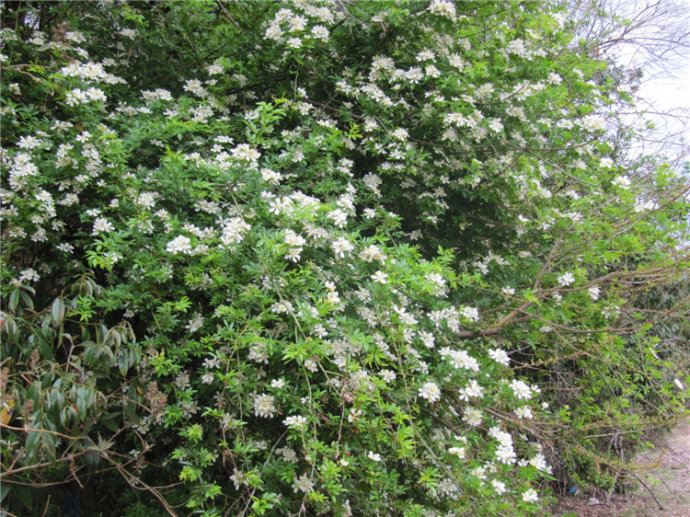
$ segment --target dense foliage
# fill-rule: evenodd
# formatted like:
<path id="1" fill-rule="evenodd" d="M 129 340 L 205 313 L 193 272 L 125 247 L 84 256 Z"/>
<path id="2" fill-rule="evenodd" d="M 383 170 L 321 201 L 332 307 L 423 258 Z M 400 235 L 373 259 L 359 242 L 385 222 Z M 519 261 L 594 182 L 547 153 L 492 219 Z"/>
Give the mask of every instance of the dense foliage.
<path id="1" fill-rule="evenodd" d="M 630 84 L 613 79 L 605 62 L 592 58 L 560 6 L 546 2 L 304 1 L 288 2 L 2 2 L 2 322 L 2 505 L 10 515 L 76 514 L 111 515 L 527 515 L 547 507 L 549 488 L 576 480 L 610 489 L 626 467 L 620 455 L 651 424 L 680 411 L 689 378 L 678 378 L 677 344 L 657 350 L 660 328 L 688 305 L 677 286 L 687 281 L 688 183 L 659 160 L 625 157 L 618 136 L 606 130 L 611 107 L 631 101 Z"/>

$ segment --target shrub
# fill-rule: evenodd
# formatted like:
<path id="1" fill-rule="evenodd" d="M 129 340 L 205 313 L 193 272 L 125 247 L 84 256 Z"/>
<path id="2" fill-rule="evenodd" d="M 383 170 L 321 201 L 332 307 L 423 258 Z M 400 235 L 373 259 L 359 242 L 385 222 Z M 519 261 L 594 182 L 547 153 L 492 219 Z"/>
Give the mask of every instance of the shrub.
<path id="1" fill-rule="evenodd" d="M 557 7 L 532 4 L 434 2 L 387 2 L 274 4 L 191 2 L 69 4 L 15 11 L 15 29 L 3 28 L 3 381 L 3 397 L 17 408 L 2 437 L 4 497 L 11 512 L 40 514 L 51 499 L 30 498 L 40 487 L 61 486 L 69 503 L 104 508 L 99 492 L 118 485 L 125 495 L 109 503 L 134 515 L 155 507 L 171 515 L 288 514 L 492 515 L 539 512 L 555 462 L 569 476 L 580 456 L 609 464 L 592 430 L 638 424 L 650 411 L 639 412 L 629 402 L 645 400 L 650 382 L 672 408 L 677 396 L 662 381 L 644 313 L 628 305 L 630 289 L 675 279 L 683 264 L 677 243 L 686 238 L 687 186 L 664 166 L 640 177 L 628 169 L 605 130 L 606 105 L 626 100 L 626 91 L 592 81 L 603 65 L 575 52 L 564 15 Z"/>

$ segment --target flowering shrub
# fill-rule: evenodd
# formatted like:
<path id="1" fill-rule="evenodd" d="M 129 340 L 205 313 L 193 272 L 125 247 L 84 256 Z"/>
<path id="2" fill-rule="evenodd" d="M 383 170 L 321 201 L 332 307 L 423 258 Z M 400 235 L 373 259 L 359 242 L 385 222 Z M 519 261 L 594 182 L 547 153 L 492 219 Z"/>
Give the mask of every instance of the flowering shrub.
<path id="1" fill-rule="evenodd" d="M 655 391 L 664 404 L 676 404 L 641 313 L 628 308 L 632 290 L 674 278 L 682 263 L 677 243 L 687 237 L 687 187 L 666 168 L 630 170 L 605 131 L 607 107 L 627 94 L 594 78 L 603 65 L 575 52 L 564 16 L 556 6 L 434 2 L 259 3 L 74 4 L 52 27 L 30 28 L 29 20 L 46 15 L 29 9 L 20 26 L 2 31 L 3 396 L 18 407 L 2 438 L 4 494 L 10 511 L 40 513 L 52 503 L 30 498 L 44 484 L 64 484 L 71 495 L 88 486 L 122 483 L 118 512 L 218 515 L 272 514 L 489 515 L 536 512 L 549 495 L 540 493 L 558 469 L 574 469 L 573 453 L 605 462 L 587 435 L 629 414 L 636 424 L 644 413 L 629 408 Z M 617 371 L 613 393 L 600 408 L 602 385 Z M 98 498 L 84 493 L 81 504 L 96 506 Z M 568 408 L 573 392 L 585 410 Z"/>

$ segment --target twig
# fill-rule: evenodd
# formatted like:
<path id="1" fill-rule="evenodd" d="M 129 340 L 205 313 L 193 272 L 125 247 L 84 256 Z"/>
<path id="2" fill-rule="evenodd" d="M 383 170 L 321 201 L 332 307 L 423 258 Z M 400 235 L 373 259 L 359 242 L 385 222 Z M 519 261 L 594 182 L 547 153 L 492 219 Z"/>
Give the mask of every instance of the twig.
<path id="1" fill-rule="evenodd" d="M 650 494 L 658 506 L 661 511 L 664 511 L 664 508 L 659 501 L 652 490 L 650 488 L 638 475 L 631 471 L 628 472 L 639 481 Z"/>
<path id="2" fill-rule="evenodd" d="M 148 491 L 157 498 L 171 517 L 178 517 L 174 510 L 156 488 L 150 486 L 141 480 L 141 479 L 129 472 L 121 465 L 112 459 L 107 454 L 100 452 L 96 452 L 96 454 L 113 465 L 131 487 L 137 490 L 144 490 Z M 137 486 L 133 481 L 143 486 L 141 487 Z"/>
<path id="3" fill-rule="evenodd" d="M 49 493 L 47 499 L 45 508 L 43 513 L 41 517 L 45 517 L 47 514 L 51 497 L 51 496 Z"/>
<path id="4" fill-rule="evenodd" d="M 71 455 L 70 454 L 69 470 L 72 477 L 77 483 L 81 489 L 84 489 L 84 485 L 81 482 L 76 473 L 74 459 L 75 458 Z"/>
<path id="5" fill-rule="evenodd" d="M 71 440 L 76 440 L 89 439 L 89 436 L 77 436 L 77 437 L 65 435 L 65 434 L 54 431 L 44 429 L 34 428 L 26 426 L 22 427 L 16 427 L 5 424 L 0 423 L 0 427 L 16 431 L 45 433 L 48 434 L 55 435 L 61 438 Z"/>
<path id="6" fill-rule="evenodd" d="M 241 28 L 239 24 L 232 16 L 223 3 L 223 0 L 217 0 L 216 3 L 220 8 L 223 12 L 224 15 L 236 28 L 241 30 Z"/>
<path id="7" fill-rule="evenodd" d="M 51 466 L 57 463 L 73 462 L 75 458 L 91 452 L 93 452 L 89 450 L 84 450 L 77 453 L 71 454 L 69 456 L 58 459 L 48 462 L 30 465 L 0 472 L 0 478 L 9 476 L 13 476 L 21 472 L 38 469 Z M 8 482 L 10 481 L 3 480 L 3 482 Z"/>
<path id="8" fill-rule="evenodd" d="M 262 470 L 266 467 L 274 451 L 284 437 L 288 432 L 286 429 L 280 436 L 273 445 L 264 463 Z M 255 492 L 257 487 L 255 487 L 249 495 L 247 502 L 242 512 L 242 516 L 246 515 L 247 511 L 252 500 L 253 495 Z"/>

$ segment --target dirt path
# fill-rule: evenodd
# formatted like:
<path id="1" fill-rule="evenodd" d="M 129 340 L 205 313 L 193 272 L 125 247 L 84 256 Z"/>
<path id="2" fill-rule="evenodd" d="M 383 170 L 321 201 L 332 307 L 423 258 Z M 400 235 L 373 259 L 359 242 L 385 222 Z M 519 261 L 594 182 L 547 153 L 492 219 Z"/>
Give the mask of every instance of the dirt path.
<path id="1" fill-rule="evenodd" d="M 601 504 L 590 505 L 590 495 L 565 497 L 560 500 L 555 515 L 576 515 L 580 517 L 690 517 L 690 419 L 685 419 L 673 431 L 657 440 L 655 448 L 640 454 L 635 458 L 635 462 L 645 466 L 636 473 L 649 490 L 640 485 L 632 495 L 612 495 L 609 505 Z M 662 505 L 662 511 L 654 498 Z"/>

